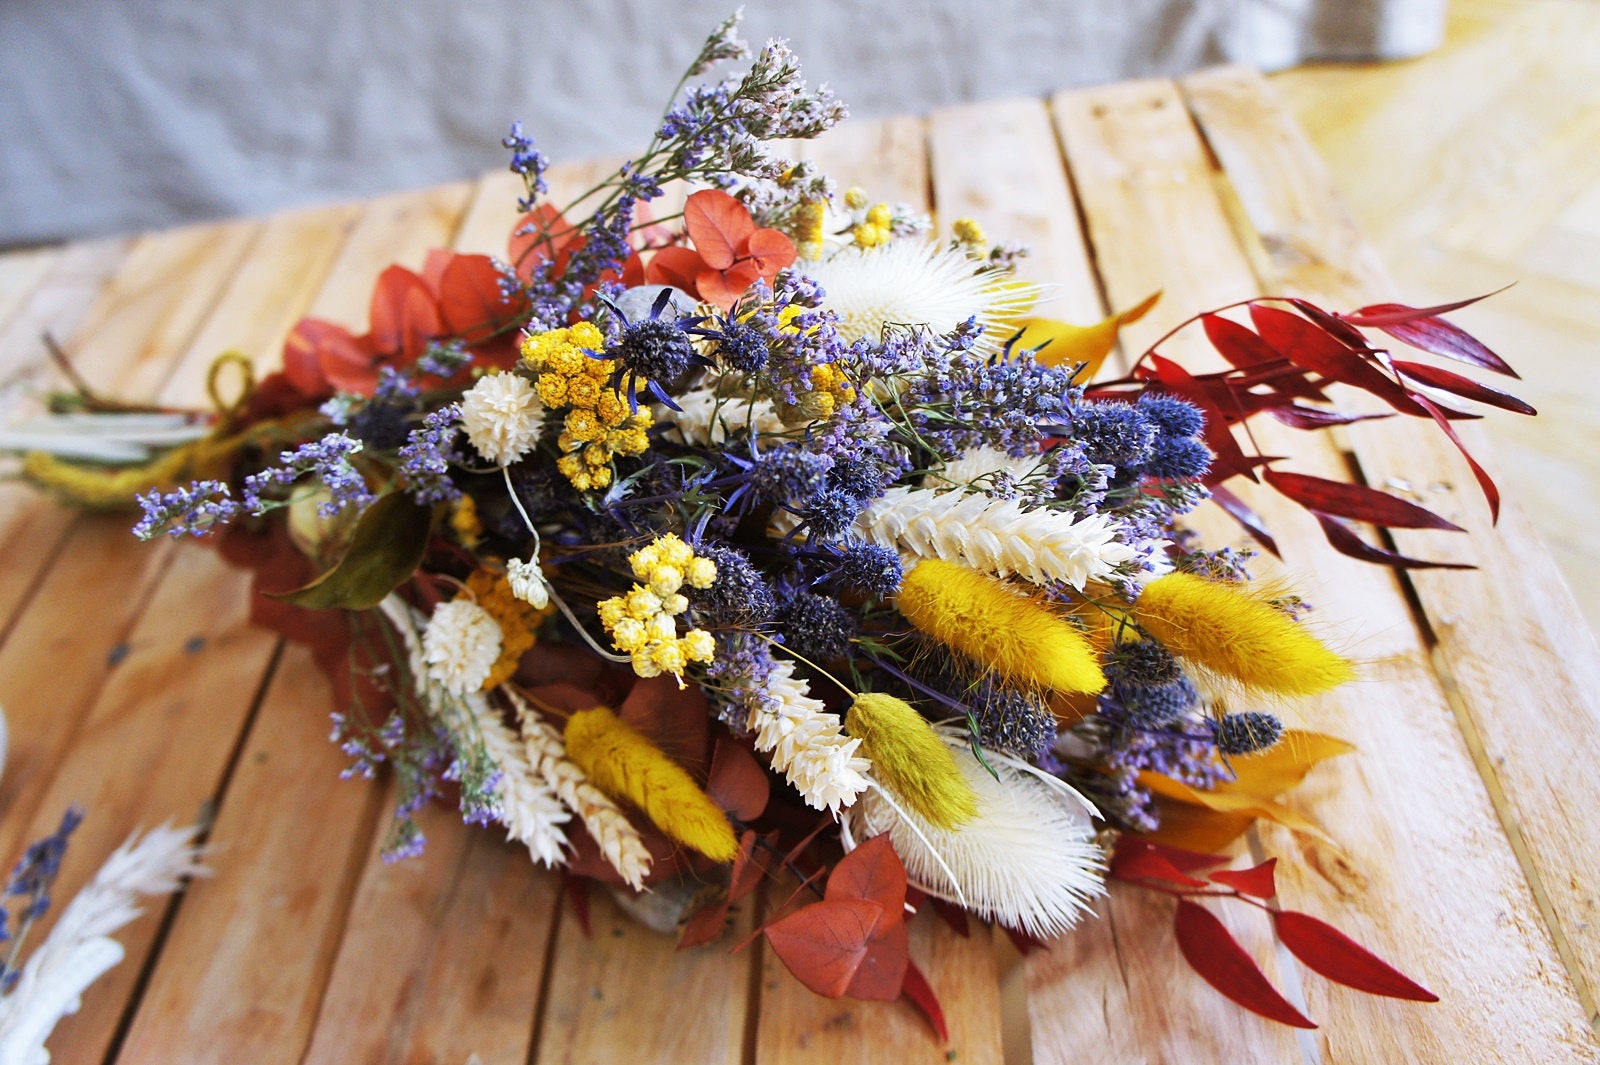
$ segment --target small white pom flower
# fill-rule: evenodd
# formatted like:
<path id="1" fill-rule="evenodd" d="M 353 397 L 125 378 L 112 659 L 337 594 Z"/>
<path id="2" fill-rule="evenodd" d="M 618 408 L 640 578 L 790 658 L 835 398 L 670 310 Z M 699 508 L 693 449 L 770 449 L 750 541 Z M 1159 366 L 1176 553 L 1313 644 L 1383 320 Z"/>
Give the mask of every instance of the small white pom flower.
<path id="1" fill-rule="evenodd" d="M 548 589 L 538 558 L 528 560 L 512 559 L 507 564 L 508 583 L 514 596 L 538 609 L 544 609 L 549 603 Z"/>
<path id="2" fill-rule="evenodd" d="M 422 650 L 429 677 L 452 695 L 462 697 L 479 690 L 488 677 L 501 651 L 502 635 L 499 625 L 490 614 L 470 599 L 459 598 L 442 604 L 436 608 L 422 639 Z"/>
<path id="3" fill-rule="evenodd" d="M 461 410 L 463 427 L 472 446 L 490 462 L 502 466 L 516 462 L 535 445 L 543 422 L 544 409 L 533 386 L 527 379 L 512 373 L 497 373 L 484 376 L 462 397 Z"/>

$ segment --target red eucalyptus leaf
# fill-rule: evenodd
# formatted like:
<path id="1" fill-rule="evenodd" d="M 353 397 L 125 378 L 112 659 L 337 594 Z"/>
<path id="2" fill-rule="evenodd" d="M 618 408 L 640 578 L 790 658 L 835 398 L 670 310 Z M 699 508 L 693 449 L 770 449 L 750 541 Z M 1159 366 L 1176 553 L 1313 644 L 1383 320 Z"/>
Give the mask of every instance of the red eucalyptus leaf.
<path id="1" fill-rule="evenodd" d="M 1343 524 L 1338 518 L 1313 511 L 1313 515 L 1317 520 L 1328 542 L 1340 553 L 1358 560 L 1403 569 L 1475 569 L 1471 564 L 1439 562 L 1417 559 L 1391 552 L 1368 543 Z"/>
<path id="2" fill-rule="evenodd" d="M 1345 344 L 1320 327 L 1293 313 L 1252 304 L 1250 308 L 1252 319 L 1263 338 L 1286 357 L 1326 378 L 1339 381 L 1372 393 L 1403 413 L 1421 416 L 1424 412 L 1402 386 L 1389 378 Z"/>
<path id="3" fill-rule="evenodd" d="M 757 267 L 761 278 L 770 283 L 777 273 L 791 265 L 797 259 L 797 250 L 791 239 L 785 234 L 775 229 L 763 228 L 754 231 L 746 238 L 744 253 L 752 259 Z"/>
<path id="4" fill-rule="evenodd" d="M 710 798 L 737 820 L 749 822 L 759 817 L 766 807 L 770 794 L 770 779 L 747 747 L 724 735 L 716 738 L 706 790 Z"/>
<path id="5" fill-rule="evenodd" d="M 808 905 L 765 927 L 764 932 L 775 953 L 795 977 L 815 993 L 834 999 L 849 993 L 854 998 L 889 1001 L 900 996 L 909 959 L 907 930 L 902 913 L 889 914 L 880 904 L 863 898 L 836 898 Z"/>
<path id="6" fill-rule="evenodd" d="M 371 395 L 375 389 L 378 377 L 378 368 L 389 360 L 374 349 L 370 336 L 353 337 L 345 330 L 336 334 L 330 333 L 322 338 L 318 347 L 319 368 L 324 379 L 337 390 Z"/>
<path id="7" fill-rule="evenodd" d="M 1390 527 L 1421 528 L 1460 532 L 1464 530 L 1425 508 L 1368 486 L 1297 473 L 1268 469 L 1263 471 L 1264 479 L 1282 494 L 1309 510 Z"/>
<path id="8" fill-rule="evenodd" d="M 453 255 L 443 266 L 438 278 L 438 306 L 445 333 L 462 338 L 468 345 L 481 343 L 519 317 L 527 304 L 524 298 L 508 299 L 502 287 L 500 273 L 490 257 L 482 255 Z"/>
<path id="9" fill-rule="evenodd" d="M 688 196 L 684 208 L 685 227 L 696 250 L 707 265 L 716 270 L 724 270 L 733 265 L 740 252 L 741 245 L 756 227 L 747 209 L 732 196 L 720 190 L 703 190 Z"/>
<path id="10" fill-rule="evenodd" d="M 1175 932 L 1180 952 L 1199 975 L 1225 996 L 1249 1010 L 1267 1018 L 1294 1027 L 1311 1029 L 1317 1027 L 1274 988 L 1247 952 L 1237 942 L 1218 918 L 1205 908 L 1186 900 L 1179 900 L 1175 922 Z"/>
<path id="11" fill-rule="evenodd" d="M 1268 412 L 1278 421 L 1292 428 L 1303 430 L 1314 430 L 1364 421 L 1391 418 L 1394 412 L 1351 413 L 1319 408 L 1313 408 L 1292 404 L 1270 408 Z"/>
<path id="12" fill-rule="evenodd" d="M 695 278 L 695 284 L 701 298 L 726 312 L 754 284 L 761 279 L 761 272 L 755 261 L 746 259 L 736 262 L 726 269 L 702 268 Z"/>
<path id="13" fill-rule="evenodd" d="M 695 279 L 704 266 L 702 259 L 694 250 L 679 245 L 657 249 L 644 269 L 644 277 L 648 283 L 667 285 L 678 289 L 698 298 L 698 293 L 695 286 Z"/>
<path id="14" fill-rule="evenodd" d="M 729 903 L 739 901 L 753 892 L 759 885 L 767 872 L 767 852 L 760 847 L 760 842 L 754 830 L 747 830 L 741 838 L 741 850 L 730 871 L 730 884 L 727 895 Z M 766 841 L 769 846 L 776 840 L 777 833 L 773 832 Z"/>
<path id="15" fill-rule="evenodd" d="M 1261 864 L 1242 870 L 1224 869 L 1207 874 L 1211 881 L 1233 888 L 1244 894 L 1263 899 L 1271 898 L 1276 895 L 1274 871 L 1277 859 L 1271 858 Z"/>
<path id="16" fill-rule="evenodd" d="M 1303 913 L 1286 911 L 1273 914 L 1279 940 L 1307 967 L 1333 981 L 1371 994 L 1424 1002 L 1437 1002 L 1439 997 L 1410 979 L 1329 924 Z"/>
<path id="17" fill-rule="evenodd" d="M 825 899 L 859 898 L 874 901 L 890 913 L 902 913 L 905 905 L 907 886 L 905 870 L 887 835 L 880 835 L 867 840 L 840 861 L 829 876 L 825 891 Z"/>
<path id="18" fill-rule="evenodd" d="M 398 365 L 408 366 L 422 356 L 429 341 L 444 332 L 436 299 L 421 276 L 398 265 L 391 265 L 380 274 L 372 296 L 370 308 L 370 332 L 374 349 L 393 358 Z"/>
<path id="19" fill-rule="evenodd" d="M 1109 876 L 1113 879 L 1129 881 L 1157 880 L 1179 887 L 1202 888 L 1207 886 L 1205 881 L 1189 876 L 1152 844 L 1125 835 L 1118 840 L 1109 868 Z"/>
<path id="20" fill-rule="evenodd" d="M 1250 369 L 1264 364 L 1282 360 L 1283 356 L 1256 333 L 1243 325 L 1218 315 L 1206 314 L 1201 317 L 1201 323 L 1208 340 L 1218 353 L 1232 365 L 1240 369 Z"/>
<path id="21" fill-rule="evenodd" d="M 934 992 L 921 971 L 914 963 L 908 961 L 903 984 L 903 993 L 925 1016 L 942 1042 L 949 1042 L 948 1028 L 942 1008 Z"/>
<path id="22" fill-rule="evenodd" d="M 1485 385 L 1465 376 L 1431 365 L 1399 360 L 1392 363 L 1401 373 L 1419 383 L 1446 391 L 1458 396 L 1524 415 L 1537 415 L 1536 409 L 1517 397 Z"/>
<path id="23" fill-rule="evenodd" d="M 1497 487 L 1487 472 L 1470 454 L 1449 422 L 1448 415 L 1434 402 L 1426 397 L 1416 395 L 1416 400 L 1429 413 L 1466 460 L 1470 467 L 1489 505 L 1493 521 L 1497 523 L 1500 506 L 1500 497 Z"/>

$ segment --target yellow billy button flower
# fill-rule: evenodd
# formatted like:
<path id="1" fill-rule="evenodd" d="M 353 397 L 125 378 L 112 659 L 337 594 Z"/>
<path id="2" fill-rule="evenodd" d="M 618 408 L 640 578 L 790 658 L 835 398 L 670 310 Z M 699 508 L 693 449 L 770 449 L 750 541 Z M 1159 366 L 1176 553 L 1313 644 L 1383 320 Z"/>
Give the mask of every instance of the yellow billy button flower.
<path id="1" fill-rule="evenodd" d="M 956 220 L 952 225 L 952 237 L 961 244 L 972 246 L 980 245 L 986 243 L 986 237 L 979 223 L 967 216 Z"/>

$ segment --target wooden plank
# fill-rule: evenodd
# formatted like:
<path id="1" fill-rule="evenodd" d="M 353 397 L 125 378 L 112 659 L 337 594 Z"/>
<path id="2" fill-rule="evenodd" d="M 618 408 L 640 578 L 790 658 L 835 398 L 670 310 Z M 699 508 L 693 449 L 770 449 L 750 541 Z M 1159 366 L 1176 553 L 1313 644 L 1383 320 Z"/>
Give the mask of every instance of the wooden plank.
<path id="1" fill-rule="evenodd" d="M 922 119 L 912 116 L 896 116 L 873 122 L 845 122 L 815 140 L 792 144 L 794 158 L 814 161 L 822 171 L 834 179 L 841 193 L 852 185 L 864 188 L 873 202 L 906 203 L 919 210 L 932 209 L 927 158 L 926 129 Z"/>
<path id="2" fill-rule="evenodd" d="M 752 954 L 727 954 L 729 939 L 692 951 L 677 951 L 675 937 L 654 932 L 621 911 L 603 888 L 589 892 L 593 938 L 586 938 L 570 907 L 562 907 L 536 1058 L 530 1060 L 578 1065 L 607 1065 L 612 1062 L 671 1063 L 682 1061 L 739 1063 L 743 1060 L 748 1010 L 755 1008 L 749 991 Z M 741 937 L 748 932 L 748 917 L 737 918 L 730 936 Z"/>
<path id="3" fill-rule="evenodd" d="M 949 1044 L 941 1042 L 926 1020 L 908 1002 L 878 1003 L 818 997 L 798 983 L 769 950 L 763 952 L 756 1060 L 761 1065 L 796 1065 L 827 1062 L 842 1065 L 873 1065 L 881 1061 L 995 1063 L 1002 1061 L 1001 1008 L 997 962 L 991 930 L 973 921 L 970 938 L 956 937 L 935 914 L 925 911 L 910 921 L 912 958 L 926 975 L 944 1009 L 950 1030 Z"/>
<path id="4" fill-rule="evenodd" d="M 122 1064 L 171 1062 L 176 1054 L 195 1065 L 247 1062 L 257 1065 L 300 1062 L 310 1036 L 317 1006 L 342 933 L 351 894 L 379 812 L 380 792 L 369 785 L 338 780 L 344 757 L 328 740 L 324 708 L 330 704 L 331 690 L 303 647 L 287 646 L 224 797 L 211 837 L 216 877 L 193 884 L 177 913 L 117 1061 Z"/>
<path id="5" fill-rule="evenodd" d="M 314 917 L 295 941 L 291 963 L 282 965 L 283 942 L 270 937 L 225 947 L 237 968 L 221 967 L 207 977 L 207 992 L 253 1002 L 262 993 L 265 1016 L 242 1019 L 220 1015 L 193 994 L 195 973 L 184 954 L 188 946 L 164 950 L 157 959 L 121 1060 L 160 1060 L 159 1051 L 176 1032 L 212 1031 L 221 1060 L 298 1060 L 309 1041 L 355 887 L 373 839 L 381 791 L 340 781 L 343 756 L 327 740 L 325 713 L 335 708 L 323 678 L 288 678 L 278 672 L 250 734 L 250 747 L 289 753 L 291 736 L 320 775 L 289 770 L 237 773 L 225 783 L 215 841 L 238 838 L 244 866 L 236 876 L 231 867 L 202 907 L 182 906 L 173 925 L 173 942 L 206 944 L 207 953 L 224 950 L 233 914 L 260 899 L 290 894 Z M 239 287 L 239 299 L 260 299 L 260 317 L 241 324 L 243 333 L 259 340 L 271 365 L 286 331 L 309 299 L 315 312 L 358 329 L 376 276 L 395 254 L 421 259 L 427 248 L 447 241 L 468 198 L 468 187 L 455 185 L 384 198 L 352 225 L 327 281 L 313 299 L 308 287 L 273 280 L 316 269 L 332 257 L 328 242 L 348 224 L 347 208 L 331 208 L 328 215 L 295 214 L 274 221 L 284 232 L 270 244 L 275 263 L 260 263 L 255 284 Z M 334 823 L 318 826 L 328 850 L 303 871 L 292 833 L 325 815 Z M 242 571 L 223 578 L 239 601 L 248 603 L 249 578 Z M 256 843 L 257 820 L 276 818 L 279 835 L 269 843 Z M 309 669 L 303 647 L 283 652 L 296 669 Z M 271 297 L 292 292 L 300 306 L 283 309 Z M 176 392 L 193 386 L 177 378 L 169 387 Z M 269 979 L 261 973 L 276 966 L 287 971 Z M 188 366 L 201 369 L 207 362 L 196 357 Z"/>
<path id="6" fill-rule="evenodd" d="M 1280 869 L 1283 904 L 1320 912 L 1412 971 L 1450 1003 L 1441 1009 L 1376 1002 L 1306 979 L 1312 1015 L 1325 1022 L 1317 1049 L 1324 1061 L 1469 1060 L 1496 1046 L 1504 1057 L 1516 1046 L 1579 1047 L 1586 1031 L 1547 942 L 1538 937 L 1538 916 L 1474 771 L 1404 603 L 1388 573 L 1335 555 L 1322 544 L 1309 517 L 1269 498 L 1255 500 L 1293 565 L 1292 583 L 1317 605 L 1328 630 L 1348 642 L 1342 649 L 1369 667 L 1383 686 L 1369 694 L 1344 689 L 1295 708 L 1309 726 L 1354 739 L 1362 752 L 1319 770 L 1296 796 L 1327 825 L 1339 847 L 1268 832 L 1269 850 L 1300 852 Z M 1187 314 L 1253 292 L 1256 283 L 1212 185 L 1206 157 L 1173 85 L 1151 82 L 1058 97 L 1057 112 L 1097 248 L 1122 243 L 1117 267 L 1101 270 L 1109 293 L 1143 291 L 1155 276 L 1180 282 L 1183 304 L 1166 306 L 1130 330 L 1132 346 L 1146 345 Z M 1257 437 L 1271 454 L 1293 449 L 1297 470 L 1336 475 L 1342 459 L 1325 444 L 1262 426 Z M 1083 166 L 1085 148 L 1113 152 L 1122 181 L 1098 204 Z M 1143 268 L 1127 260 L 1137 235 L 1163 231 L 1152 219 L 1182 215 L 1184 227 L 1166 235 Z M 1182 339 L 1162 350 L 1183 350 L 1197 363 L 1205 349 Z M 1472 958 L 1464 959 L 1456 944 L 1464 939 L 1476 944 Z M 1438 869 L 1473 869 L 1470 881 Z M 1482 972 L 1483 957 L 1495 958 L 1495 973 Z M 1439 942 L 1439 928 L 1451 928 L 1451 943 Z"/>
<path id="7" fill-rule="evenodd" d="M 63 254 L 66 247 L 59 245 L 0 252 L 0 329 L 4 328 L 12 316 L 18 312 Z"/>
<path id="8" fill-rule="evenodd" d="M 423 857 L 392 863 L 383 863 L 377 849 L 383 834 L 377 833 L 332 973 L 305 1065 L 403 1065 L 421 1060 L 460 1063 L 475 1053 L 484 1065 L 523 1065 L 528 1061 L 559 882 L 554 874 L 533 871 L 526 848 L 506 844 L 497 833 L 465 827 L 456 812 L 437 805 L 418 812 L 418 819 L 430 842 Z"/>
<path id="9" fill-rule="evenodd" d="M 1514 499 L 1507 500 L 1497 529 L 1485 529 L 1481 506 L 1457 456 L 1427 427 L 1379 425 L 1350 437 L 1367 478 L 1374 484 L 1425 486 L 1423 502 L 1473 530 L 1470 541 L 1452 542 L 1442 536 L 1395 536 L 1407 553 L 1471 560 L 1481 568 L 1472 573 L 1414 574 L 1410 578 L 1437 640 L 1437 658 L 1489 789 L 1515 841 L 1592 1019 L 1600 980 L 1600 929 L 1592 918 L 1600 891 L 1600 864 L 1594 819 L 1586 814 L 1600 799 L 1592 767 L 1600 751 L 1600 654 L 1569 593 Z M 1256 171 L 1250 190 L 1288 186 L 1322 191 L 1290 202 L 1275 196 L 1240 193 L 1246 215 L 1267 244 L 1288 231 L 1313 263 L 1357 238 L 1314 153 L 1253 73 L 1228 69 L 1188 82 L 1190 97 L 1216 153 L 1231 174 Z M 1328 275 L 1297 269 L 1297 262 L 1268 259 L 1271 283 L 1316 298 L 1340 302 L 1392 297 L 1392 287 L 1380 268 L 1363 269 L 1342 285 L 1330 285 Z M 1469 430 L 1461 434 L 1482 458 L 1482 438 Z"/>
<path id="10" fill-rule="evenodd" d="M 980 223 L 991 242 L 1019 242 L 1030 249 L 1020 268 L 1021 276 L 1048 286 L 1036 314 L 1088 325 L 1104 314 L 1091 259 L 1087 253 L 1073 197 L 1047 109 L 1039 99 L 992 102 L 941 110 L 930 116 L 929 125 L 935 198 L 945 225 L 966 214 Z"/>
<path id="11" fill-rule="evenodd" d="M 64 248 L 49 272 L 0 331 L 0 388 L 44 389 L 50 378 L 41 337 L 46 331 L 63 340 L 70 340 L 101 294 L 128 250 L 128 240 L 73 244 Z M 0 483 L 0 635 L 8 631 L 22 605 L 29 599 L 72 518 L 72 511 L 55 505 L 24 484 Z M 1 417 L 19 417 L 38 409 L 37 402 L 31 399 L 6 404 Z"/>

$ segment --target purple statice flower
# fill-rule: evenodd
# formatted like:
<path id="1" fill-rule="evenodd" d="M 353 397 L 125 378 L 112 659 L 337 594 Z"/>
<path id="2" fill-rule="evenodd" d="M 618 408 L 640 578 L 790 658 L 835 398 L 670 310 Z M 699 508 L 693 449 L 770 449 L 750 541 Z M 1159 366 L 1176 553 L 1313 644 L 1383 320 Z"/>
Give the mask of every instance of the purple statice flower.
<path id="1" fill-rule="evenodd" d="M 471 357 L 462 341 L 458 339 L 431 341 L 422 356 L 415 365 L 417 370 L 422 373 L 442 378 L 451 378 L 471 361 Z"/>
<path id="2" fill-rule="evenodd" d="M 533 138 L 525 135 L 520 121 L 513 121 L 508 136 L 501 142 L 512 154 L 509 169 L 523 177 L 528 195 L 518 201 L 518 210 L 524 212 L 531 210 L 537 196 L 548 194 L 548 185 L 543 177 L 549 165 L 545 156 L 537 149 Z"/>
<path id="3" fill-rule="evenodd" d="M 460 404 L 449 404 L 425 416 L 422 427 L 409 433 L 406 444 L 399 450 L 399 469 L 407 484 L 406 489 L 423 505 L 454 501 L 463 494 L 448 477 L 450 464 L 462 462 L 462 457 L 456 445 L 460 419 Z"/>
<path id="4" fill-rule="evenodd" d="M 35 921 L 46 913 L 50 904 L 50 889 L 57 876 L 72 833 L 82 823 L 84 812 L 80 807 L 71 806 L 64 812 L 61 822 L 54 833 L 31 844 L 12 871 L 5 888 L 5 897 L 26 900 L 19 916 L 22 921 Z"/>
<path id="5" fill-rule="evenodd" d="M 713 660 L 706 667 L 705 691 L 716 709 L 719 719 L 740 735 L 746 734 L 751 707 L 764 705 L 769 698 L 767 690 L 775 665 L 769 646 L 763 639 L 743 633 L 732 632 L 716 634 L 717 648 Z"/>
<path id="6" fill-rule="evenodd" d="M 748 45 L 737 35 L 737 28 L 742 17 L 742 7 L 715 27 L 702 46 L 700 53 L 687 72 L 686 77 L 699 77 L 716 64 L 728 60 L 745 59 L 749 54 Z"/>
<path id="7" fill-rule="evenodd" d="M 131 530 L 141 540 L 150 540 L 164 529 L 170 536 L 177 538 L 186 535 L 197 537 L 205 535 L 236 517 L 242 508 L 239 503 L 233 500 L 228 485 L 218 480 L 197 481 L 168 493 L 152 489 L 147 495 L 135 496 L 145 514 Z"/>
<path id="8" fill-rule="evenodd" d="M 363 449 L 363 443 L 343 432 L 335 432 L 280 454 L 280 464 L 246 477 L 243 505 L 257 515 L 272 507 L 260 495 L 271 486 L 288 486 L 307 474 L 327 488 L 331 498 L 318 506 L 318 514 L 329 519 L 348 507 L 365 508 L 377 498 L 368 490 L 365 479 L 349 460 Z"/>

